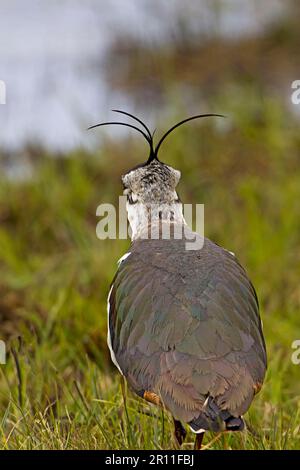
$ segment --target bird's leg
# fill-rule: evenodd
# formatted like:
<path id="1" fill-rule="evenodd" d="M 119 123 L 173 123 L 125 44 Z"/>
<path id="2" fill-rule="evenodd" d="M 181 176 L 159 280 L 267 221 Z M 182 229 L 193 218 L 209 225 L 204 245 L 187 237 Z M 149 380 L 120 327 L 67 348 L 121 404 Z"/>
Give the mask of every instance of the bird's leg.
<path id="1" fill-rule="evenodd" d="M 174 427 L 174 435 L 176 440 L 179 445 L 180 446 L 181 446 L 185 439 L 187 433 L 184 427 L 179 420 L 175 420 L 173 417 Z"/>
<path id="2" fill-rule="evenodd" d="M 197 433 L 195 440 L 194 446 L 194 450 L 201 450 L 202 441 L 204 436 L 204 432 L 199 432 L 201 433 Z"/>

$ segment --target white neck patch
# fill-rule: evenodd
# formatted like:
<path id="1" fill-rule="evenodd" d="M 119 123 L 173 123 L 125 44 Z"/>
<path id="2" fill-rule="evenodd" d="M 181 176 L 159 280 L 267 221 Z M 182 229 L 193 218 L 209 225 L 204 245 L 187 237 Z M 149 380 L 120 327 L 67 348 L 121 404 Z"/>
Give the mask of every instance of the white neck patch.
<path id="1" fill-rule="evenodd" d="M 146 205 L 140 202 L 133 204 L 127 203 L 126 207 L 127 209 L 128 219 L 132 232 L 131 239 L 134 240 L 140 237 L 141 233 L 148 229 L 147 227 L 155 225 L 160 221 L 171 222 L 181 224 L 186 224 L 183 215 L 181 202 L 175 202 L 168 204 L 158 204 Z"/>

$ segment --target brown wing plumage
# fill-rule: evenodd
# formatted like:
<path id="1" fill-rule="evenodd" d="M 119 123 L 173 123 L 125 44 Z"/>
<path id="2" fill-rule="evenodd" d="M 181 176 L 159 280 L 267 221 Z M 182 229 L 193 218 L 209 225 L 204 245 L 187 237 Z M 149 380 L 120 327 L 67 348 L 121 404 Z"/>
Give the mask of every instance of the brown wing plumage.
<path id="1" fill-rule="evenodd" d="M 155 393 L 175 418 L 190 423 L 195 430 L 202 428 L 218 430 L 221 422 L 246 413 L 255 393 L 263 381 L 266 368 L 266 353 L 255 291 L 244 270 L 233 255 L 206 239 L 203 248 L 197 251 L 186 251 L 183 240 L 140 240 L 133 243 L 130 255 L 121 264 L 113 282 L 109 302 L 109 328 L 113 352 L 121 370 L 136 393 L 143 396 L 145 391 Z"/>

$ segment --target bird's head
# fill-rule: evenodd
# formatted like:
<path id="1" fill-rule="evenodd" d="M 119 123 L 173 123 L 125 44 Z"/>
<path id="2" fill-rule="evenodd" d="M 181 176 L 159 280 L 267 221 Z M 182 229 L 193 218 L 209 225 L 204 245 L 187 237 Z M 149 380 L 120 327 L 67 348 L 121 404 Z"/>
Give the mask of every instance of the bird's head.
<path id="1" fill-rule="evenodd" d="M 139 203 L 147 205 L 148 204 L 170 204 L 179 200 L 176 191 L 176 187 L 180 179 L 181 175 L 179 171 L 161 162 L 157 159 L 153 159 L 152 161 L 146 164 L 142 165 L 130 170 L 122 176 L 123 188 L 129 204 L 134 204 Z"/>
<path id="2" fill-rule="evenodd" d="M 181 175 L 179 171 L 154 158 L 150 162 L 128 171 L 127 173 L 122 176 L 123 187 L 124 189 L 123 193 L 127 198 L 127 210 L 128 218 L 132 231 L 132 238 L 138 238 L 143 231 L 148 227 L 160 221 L 174 221 L 178 223 L 183 223 L 182 206 L 176 191 L 176 187 L 179 181 Z"/>
<path id="3" fill-rule="evenodd" d="M 153 141 L 153 135 L 145 124 L 138 118 L 124 111 L 116 110 L 112 111 L 126 115 L 138 122 L 142 128 L 126 123 L 113 121 L 101 123 L 90 127 L 89 129 L 102 126 L 114 124 L 126 126 L 134 129 L 143 135 L 150 147 L 150 153 L 147 161 L 128 171 L 122 177 L 123 189 L 123 193 L 127 198 L 127 206 L 128 218 L 132 231 L 132 239 L 138 238 L 149 226 L 162 221 L 170 221 L 181 224 L 185 223 L 182 212 L 182 205 L 177 193 L 176 188 L 181 176 L 179 171 L 164 163 L 158 159 L 158 152 L 162 143 L 169 134 L 175 129 L 185 123 L 192 120 L 204 117 L 215 116 L 223 117 L 222 115 L 216 114 L 205 114 L 193 116 L 183 120 L 173 126 L 164 134 L 155 147 Z"/>

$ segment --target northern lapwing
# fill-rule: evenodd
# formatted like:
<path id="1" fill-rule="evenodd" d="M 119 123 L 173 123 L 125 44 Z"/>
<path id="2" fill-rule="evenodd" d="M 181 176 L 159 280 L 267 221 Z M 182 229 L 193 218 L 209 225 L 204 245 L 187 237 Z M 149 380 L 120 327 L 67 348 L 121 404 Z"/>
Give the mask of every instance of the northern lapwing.
<path id="1" fill-rule="evenodd" d="M 186 122 L 202 117 L 219 115 L 198 115 L 184 120 L 173 126 L 160 140 L 154 149 L 153 135 L 142 121 L 126 112 L 115 110 L 136 120 L 144 129 L 121 122 L 106 122 L 91 127 L 114 124 L 131 127 L 143 134 L 150 147 L 150 155 L 147 161 L 123 175 L 122 180 L 127 201 L 128 218 L 132 233 L 132 242 L 129 252 L 121 259 L 108 296 L 108 342 L 112 360 L 135 393 L 146 400 L 167 409 L 174 418 L 175 436 L 179 444 L 183 442 L 186 432 L 182 423 L 187 423 L 196 435 L 195 448 L 200 449 L 204 431 L 241 431 L 244 427 L 243 415 L 248 409 L 255 395 L 261 388 L 266 370 L 266 351 L 256 292 L 244 269 L 234 255 L 208 239 L 203 237 L 203 246 L 197 250 L 186 249 L 186 240 L 198 236 L 188 228 L 183 216 L 182 204 L 176 191 L 181 172 L 158 160 L 158 151 L 165 138 L 176 128 Z M 164 226 L 169 226 L 169 237 L 162 237 Z M 178 233 L 185 233 L 181 238 Z"/>

